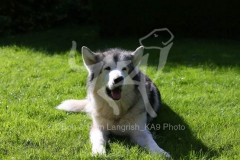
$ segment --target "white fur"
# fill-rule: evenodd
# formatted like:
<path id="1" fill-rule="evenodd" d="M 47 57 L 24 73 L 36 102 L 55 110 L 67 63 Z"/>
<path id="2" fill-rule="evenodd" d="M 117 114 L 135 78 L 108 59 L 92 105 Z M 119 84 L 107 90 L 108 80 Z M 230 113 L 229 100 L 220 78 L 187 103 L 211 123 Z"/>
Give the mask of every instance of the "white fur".
<path id="1" fill-rule="evenodd" d="M 102 154 L 106 154 L 106 152 L 105 148 L 107 140 L 105 139 L 107 139 L 105 134 L 103 134 L 103 132 L 96 127 L 92 126 L 92 128 L 90 132 L 90 140 L 92 144 L 92 154 L 94 155 L 99 154 L 104 155 Z"/>
<path id="2" fill-rule="evenodd" d="M 119 77 L 123 77 L 124 76 L 122 72 L 122 71 L 119 70 L 119 69 L 115 69 L 109 72 L 109 77 L 108 86 L 110 90 L 114 89 L 114 80 Z"/>
<path id="3" fill-rule="evenodd" d="M 84 109 L 88 101 L 87 99 L 83 100 L 69 100 L 63 101 L 59 106 L 55 107 L 60 110 L 65 110 L 71 112 L 77 112 L 84 111 Z"/>
<path id="4" fill-rule="evenodd" d="M 85 111 L 89 113 L 92 119 L 92 127 L 90 133 L 90 139 L 92 146 L 92 154 L 101 154 L 101 155 L 106 153 L 105 146 L 107 142 L 107 136 L 111 133 L 119 135 L 124 135 L 130 137 L 132 141 L 138 144 L 153 153 L 159 153 L 165 155 L 166 157 L 170 157 L 170 155 L 158 146 L 154 140 L 151 134 L 146 127 L 147 118 L 145 105 L 140 93 L 134 92 L 134 85 L 129 85 L 122 91 L 121 99 L 116 101 L 108 101 L 109 97 L 105 95 L 99 95 L 99 89 L 104 91 L 104 87 L 108 86 L 111 90 L 113 87 L 113 80 L 118 77 L 122 76 L 126 78 L 127 75 L 120 70 L 121 69 L 115 67 L 112 71 L 103 71 L 90 85 L 88 91 L 88 95 L 86 100 L 69 100 L 65 101 L 60 105 L 56 108 L 58 109 L 77 112 L 78 111 Z M 94 59 L 95 53 L 93 53 L 87 48 L 83 46 L 82 51 L 84 63 L 90 74 L 91 72 L 92 66 Z M 141 58 L 143 51 L 143 47 L 139 47 L 133 54 L 134 58 L 133 61 L 136 66 L 139 62 Z M 128 125 L 131 126 L 137 126 L 137 128 L 125 128 L 123 132 L 119 127 Z M 117 105 L 118 114 L 114 113 L 114 109 L 110 103 L 114 103 L 116 107 Z M 127 81 L 131 81 L 130 77 Z M 134 83 L 128 82 L 128 84 L 132 84 Z M 101 94 L 105 94 L 105 92 L 101 92 Z"/>

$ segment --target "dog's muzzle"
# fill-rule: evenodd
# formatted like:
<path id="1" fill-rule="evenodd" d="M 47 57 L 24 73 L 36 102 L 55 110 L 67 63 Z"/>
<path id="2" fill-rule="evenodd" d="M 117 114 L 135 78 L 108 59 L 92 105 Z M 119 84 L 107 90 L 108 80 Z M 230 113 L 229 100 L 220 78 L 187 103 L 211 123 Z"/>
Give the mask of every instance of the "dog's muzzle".
<path id="1" fill-rule="evenodd" d="M 120 77 L 119 77 L 113 80 L 114 84 L 113 83 L 113 87 L 111 87 L 111 89 L 108 87 L 106 87 L 106 91 L 108 96 L 114 100 L 118 100 L 121 99 L 122 86 L 124 78 L 122 76 Z"/>

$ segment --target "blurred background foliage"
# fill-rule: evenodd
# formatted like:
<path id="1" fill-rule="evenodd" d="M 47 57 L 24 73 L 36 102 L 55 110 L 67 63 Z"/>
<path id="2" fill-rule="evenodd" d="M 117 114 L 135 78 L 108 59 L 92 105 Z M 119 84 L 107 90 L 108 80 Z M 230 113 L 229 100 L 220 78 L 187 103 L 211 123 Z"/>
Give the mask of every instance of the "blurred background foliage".
<path id="1" fill-rule="evenodd" d="M 109 37 L 131 35 L 145 35 L 154 29 L 159 28 L 168 28 L 176 35 L 199 37 L 203 37 L 233 39 L 240 38 L 240 20 L 239 22 L 240 13 L 239 8 L 240 2 L 236 1 L 226 0 L 213 1 L 199 0 L 194 1 L 186 0 L 182 1 L 172 0 L 153 0 L 149 1 L 143 0 L 133 0 L 129 1 L 115 0 L 110 1 L 106 0 L 96 1 L 98 0 L 1 0 L 0 5 L 0 35 L 4 35 L 28 32 L 34 30 L 42 30 L 72 23 L 80 25 L 88 25 L 90 24 L 97 25 L 99 29 L 99 35 L 102 37 Z"/>
<path id="2" fill-rule="evenodd" d="M 11 0 L 7 1 L 2 1 L 0 7 L 0 35 L 7 34 L 12 34 L 26 32 L 34 30 L 41 30 L 45 29 L 50 28 L 68 23 L 75 23 L 80 24 L 87 23 L 90 19 L 91 7 L 88 0 L 19 0 Z"/>

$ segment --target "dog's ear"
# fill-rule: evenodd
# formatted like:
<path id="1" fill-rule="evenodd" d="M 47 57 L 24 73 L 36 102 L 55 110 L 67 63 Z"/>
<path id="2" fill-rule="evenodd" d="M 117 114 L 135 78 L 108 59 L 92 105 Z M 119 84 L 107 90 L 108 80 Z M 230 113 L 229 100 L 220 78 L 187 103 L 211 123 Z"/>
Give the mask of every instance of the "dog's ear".
<path id="1" fill-rule="evenodd" d="M 82 48 L 82 57 L 85 65 L 88 66 L 94 65 L 96 62 L 96 57 L 95 53 L 94 53 L 88 48 L 84 46 Z"/>
<path id="2" fill-rule="evenodd" d="M 84 64 L 89 72 L 91 72 L 91 71 L 93 68 L 96 62 L 96 54 L 93 52 L 88 48 L 84 46 L 82 48 L 82 59 L 83 57 Z"/>
<path id="3" fill-rule="evenodd" d="M 133 53 L 132 51 L 133 58 L 133 62 L 135 66 L 137 66 L 141 60 L 141 59 L 143 55 L 144 48 L 145 47 L 142 46 L 138 47 Z"/>

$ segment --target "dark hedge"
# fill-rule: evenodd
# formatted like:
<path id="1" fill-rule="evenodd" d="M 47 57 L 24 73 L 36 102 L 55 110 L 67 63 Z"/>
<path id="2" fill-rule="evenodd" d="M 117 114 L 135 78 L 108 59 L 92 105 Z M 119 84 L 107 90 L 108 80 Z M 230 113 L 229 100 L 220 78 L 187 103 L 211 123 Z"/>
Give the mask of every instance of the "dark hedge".
<path id="1" fill-rule="evenodd" d="M 58 25 L 69 23 L 76 23 L 80 24 L 89 21 L 89 15 L 91 10 L 91 6 L 89 0 L 19 0 L 10 0 L 6 1 L 0 1 L 0 35 L 7 34 L 11 34 L 25 32 L 33 30 L 39 30 L 49 28 Z"/>
<path id="2" fill-rule="evenodd" d="M 132 35 L 140 36 L 145 35 L 154 29 L 161 28 L 167 28 L 172 31 L 174 35 L 178 35 L 198 37 L 212 37 L 235 38 L 240 38 L 240 20 L 239 22 L 240 13 L 239 8 L 240 2 L 236 1 L 223 0 L 215 1 L 198 0 L 194 1 L 162 0 L 153 0 L 149 1 L 145 0 L 133 0 L 129 1 L 117 0 L 38 0 L 13 0 L 3 1 L 0 2 L 0 35 L 31 31 L 32 30 L 39 30 L 70 23 L 83 24 L 94 24 L 98 26 L 100 35 L 102 37 L 108 37 Z"/>

